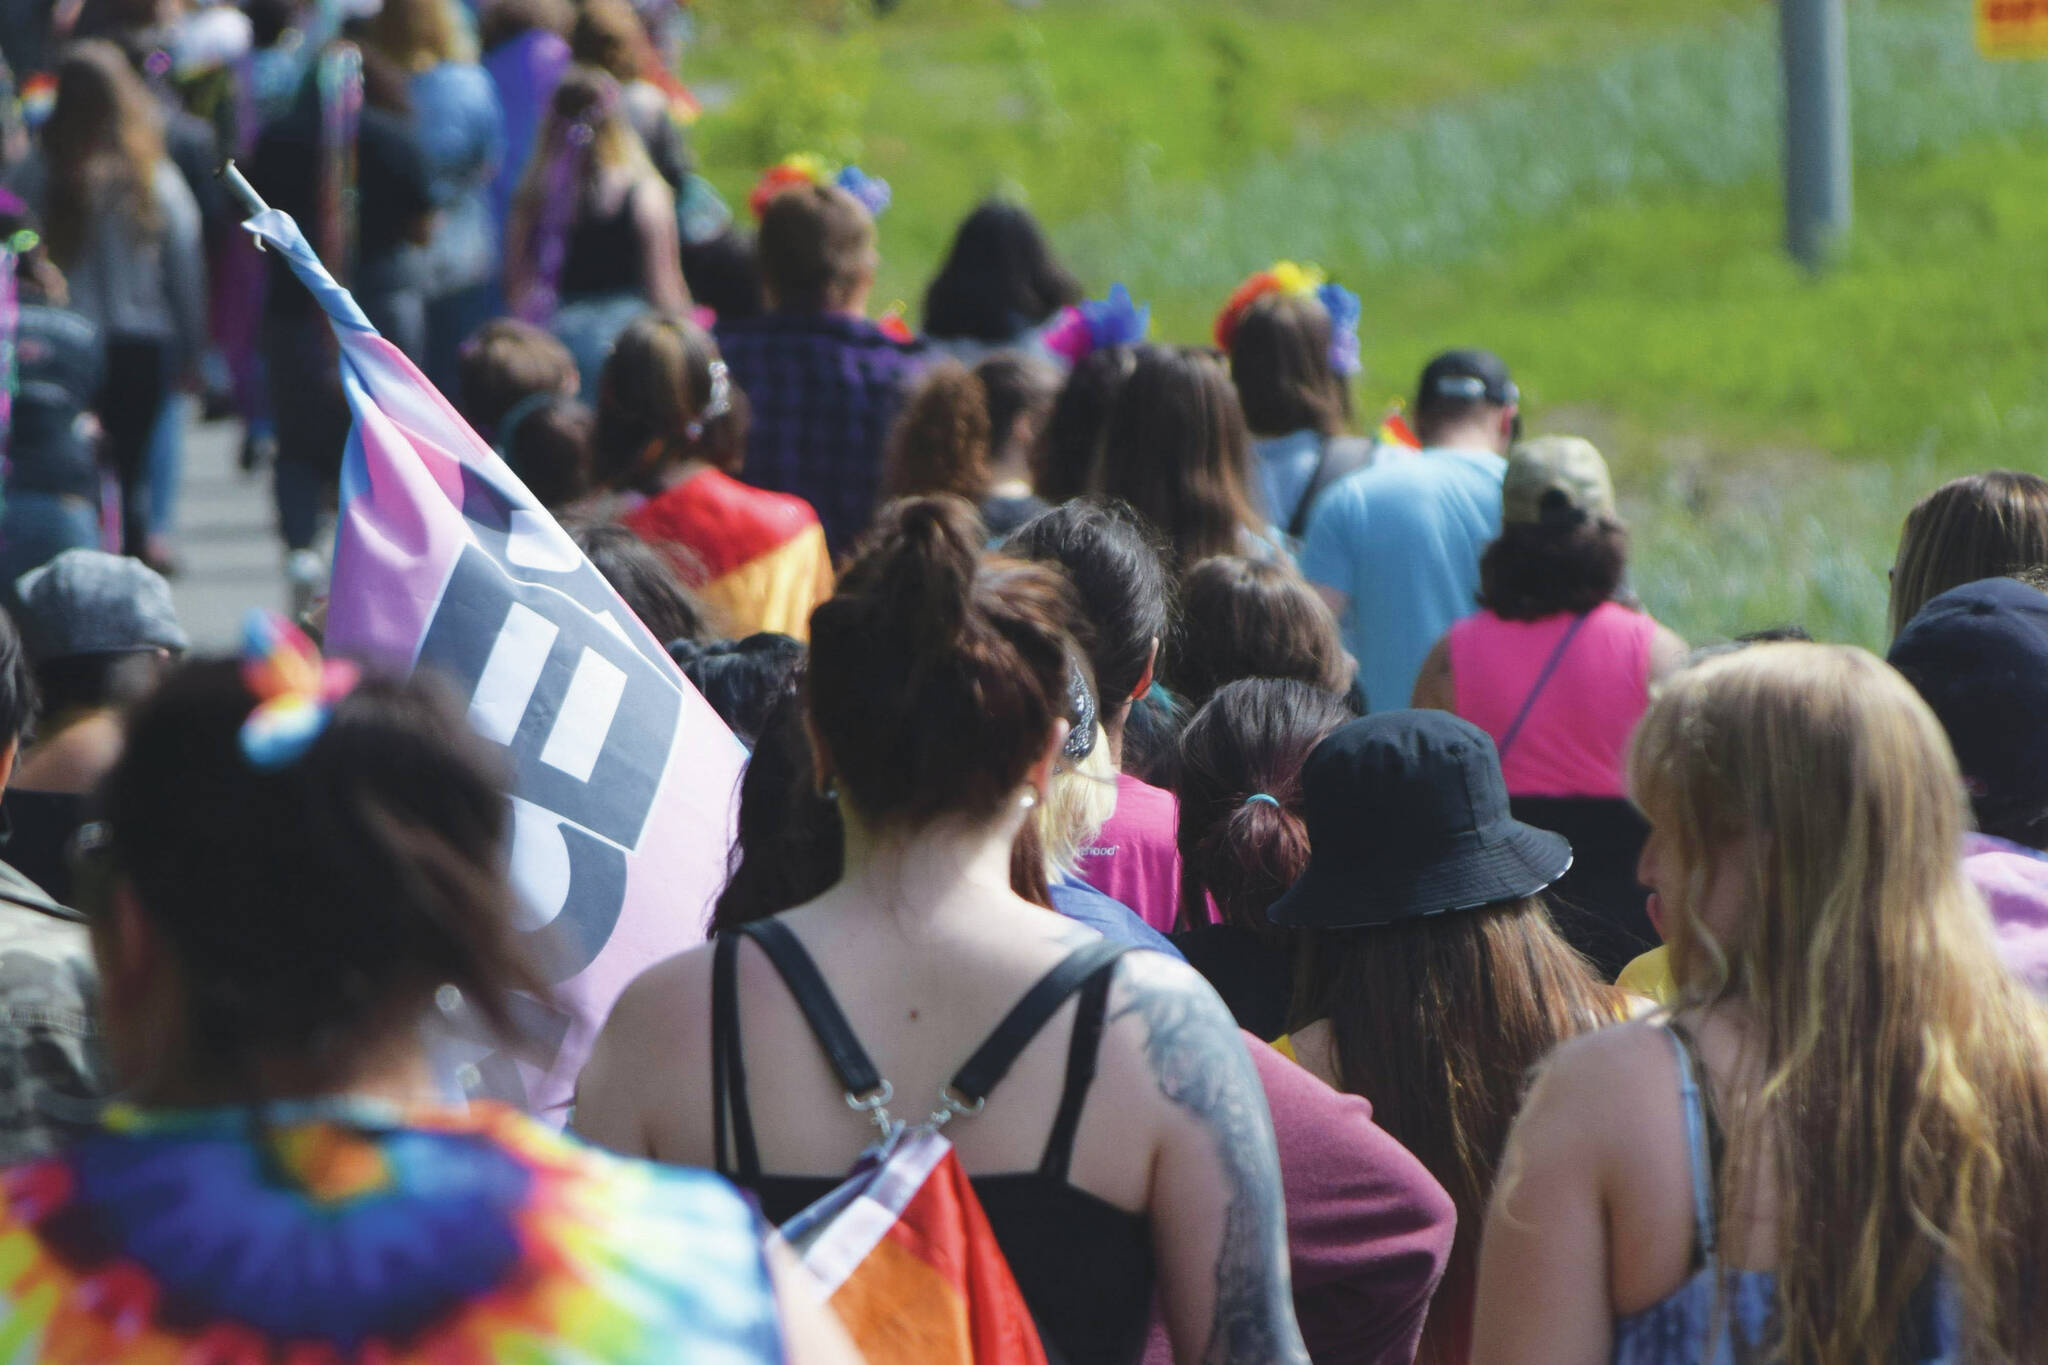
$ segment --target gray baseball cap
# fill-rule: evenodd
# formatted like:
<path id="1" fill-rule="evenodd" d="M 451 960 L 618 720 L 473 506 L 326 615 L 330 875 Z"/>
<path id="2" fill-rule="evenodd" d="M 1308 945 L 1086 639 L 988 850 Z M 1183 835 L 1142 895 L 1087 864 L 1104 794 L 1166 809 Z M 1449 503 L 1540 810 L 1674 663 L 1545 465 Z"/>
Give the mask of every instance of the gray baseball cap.
<path id="1" fill-rule="evenodd" d="M 138 652 L 159 649 L 183 653 L 191 642 L 179 623 L 167 580 L 139 560 L 89 549 L 71 549 L 17 578 L 18 620 L 31 661 L 90 655 Z"/>

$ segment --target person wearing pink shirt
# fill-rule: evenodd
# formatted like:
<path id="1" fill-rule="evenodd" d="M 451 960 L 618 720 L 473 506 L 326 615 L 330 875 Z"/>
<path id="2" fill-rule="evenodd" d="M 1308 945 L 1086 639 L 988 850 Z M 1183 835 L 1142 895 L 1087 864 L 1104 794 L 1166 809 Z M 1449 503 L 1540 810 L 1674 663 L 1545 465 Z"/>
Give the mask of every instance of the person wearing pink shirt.
<path id="1" fill-rule="evenodd" d="M 1151 688 L 1170 620 L 1169 585 L 1161 553 L 1133 512 L 1123 503 L 1089 497 L 1071 501 L 1027 523 L 1003 543 L 1006 554 L 1061 566 L 1075 590 L 1086 624 L 1088 654 L 1100 701 L 1100 717 L 1114 763 L 1123 768 L 1125 731 L 1132 703 Z M 1155 929 L 1169 933 L 1176 925 L 1182 866 L 1177 848 L 1178 807 L 1173 794 L 1119 771 L 1116 808 L 1091 846 L 1082 850 L 1079 871 L 1082 880 L 1131 909 Z"/>

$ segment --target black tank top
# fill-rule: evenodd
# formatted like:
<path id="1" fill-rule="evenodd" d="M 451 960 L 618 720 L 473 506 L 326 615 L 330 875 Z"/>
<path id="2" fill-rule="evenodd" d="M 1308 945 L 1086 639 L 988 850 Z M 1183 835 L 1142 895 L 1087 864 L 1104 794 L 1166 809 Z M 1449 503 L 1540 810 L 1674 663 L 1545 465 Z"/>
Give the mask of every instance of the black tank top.
<path id="1" fill-rule="evenodd" d="M 634 215 L 634 194 L 628 191 L 612 214 L 602 214 L 593 194 L 586 197 L 568 233 L 556 288 L 558 297 L 566 301 L 581 297 L 641 293 L 643 286 L 643 252 L 639 225 Z"/>
<path id="2" fill-rule="evenodd" d="M 995 1082 L 1069 993 L 1080 992 L 1063 1092 L 1047 1147 L 1036 1170 L 969 1177 L 1054 1365 L 1129 1365 L 1142 1355 L 1151 1313 L 1153 1264 L 1148 1217 L 1117 1207 L 1069 1183 L 1067 1176 L 1075 1133 L 1094 1076 L 1116 953 L 1108 944 L 1081 949 L 1035 987 L 961 1072 L 963 1078 L 981 1064 Z M 717 1170 L 757 1196 L 764 1215 L 779 1226 L 840 1185 L 845 1176 L 768 1175 L 761 1170 L 750 1114 L 737 1011 L 736 979 L 738 934 L 756 939 L 786 981 L 841 1079 L 876 1076 L 820 976 L 792 932 L 769 919 L 719 937 L 714 958 L 713 999 L 714 1112 Z M 1013 1029 L 1013 1021 L 1036 1003 L 1038 1018 L 1026 1029 Z M 1057 980 L 1077 967 L 1087 975 L 1075 985 Z M 857 1093 L 876 1087 L 849 1083 Z"/>

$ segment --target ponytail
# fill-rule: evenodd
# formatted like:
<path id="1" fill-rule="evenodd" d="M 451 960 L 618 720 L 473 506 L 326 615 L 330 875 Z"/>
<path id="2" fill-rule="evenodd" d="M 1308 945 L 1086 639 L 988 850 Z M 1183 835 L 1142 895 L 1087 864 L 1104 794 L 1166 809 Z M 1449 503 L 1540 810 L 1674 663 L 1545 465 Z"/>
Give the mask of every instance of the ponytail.
<path id="1" fill-rule="evenodd" d="M 1020 786 L 1066 712 L 1071 596 L 1054 570 L 981 555 L 981 526 L 971 507 L 954 497 L 909 499 L 886 507 L 834 597 L 817 608 L 811 619 L 811 665 L 806 678 L 806 703 L 839 784 L 867 818 L 920 822 L 948 812 L 986 819 Z"/>
<path id="2" fill-rule="evenodd" d="M 1251 678 L 1226 685 L 1192 718 L 1180 741 L 1181 782 L 1177 842 L 1183 863 L 1180 908 L 1182 928 L 1207 923 L 1207 901 L 1213 898 L 1223 922 L 1263 933 L 1275 933 L 1265 912 L 1305 870 L 1310 849 L 1301 804 L 1300 770 L 1310 751 L 1330 732 L 1353 717 L 1338 697 L 1302 682 Z"/>

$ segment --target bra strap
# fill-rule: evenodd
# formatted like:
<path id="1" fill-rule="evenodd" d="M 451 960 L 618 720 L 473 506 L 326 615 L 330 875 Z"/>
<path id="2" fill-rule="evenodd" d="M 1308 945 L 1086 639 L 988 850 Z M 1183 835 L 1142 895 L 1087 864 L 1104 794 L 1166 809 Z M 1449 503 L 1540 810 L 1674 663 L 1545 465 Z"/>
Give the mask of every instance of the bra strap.
<path id="1" fill-rule="evenodd" d="M 1108 996 L 1115 972 L 1105 969 L 1090 977 L 1083 986 L 1073 1027 L 1067 1071 L 1061 1101 L 1041 1163 L 1040 1175 L 1064 1183 L 1067 1179 L 1080 1116 L 1097 1071 L 1099 1046 L 1105 1023 Z"/>
<path id="2" fill-rule="evenodd" d="M 1040 979 L 1010 1011 L 986 1040 L 955 1075 L 949 1086 L 967 1106 L 977 1106 L 1003 1077 L 1048 1020 L 1070 996 L 1129 949 L 1129 945 L 1099 940 L 1076 950 Z"/>
<path id="3" fill-rule="evenodd" d="M 858 1039 L 807 951 L 792 931 L 773 918 L 742 925 L 738 932 L 754 940 L 765 952 L 790 991 L 849 1097 L 869 1096 L 883 1089 L 883 1080 Z"/>
<path id="4" fill-rule="evenodd" d="M 1717 1264 L 1717 1230 L 1714 1211 L 1714 1173 L 1697 1062 L 1693 1051 L 1676 1027 L 1666 1026 L 1677 1057 L 1680 1093 L 1686 1129 L 1693 1198 L 1696 1242 L 1699 1254 L 1709 1269 Z"/>

